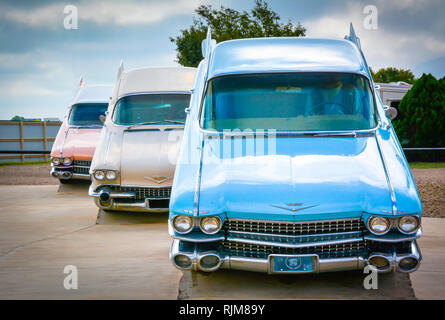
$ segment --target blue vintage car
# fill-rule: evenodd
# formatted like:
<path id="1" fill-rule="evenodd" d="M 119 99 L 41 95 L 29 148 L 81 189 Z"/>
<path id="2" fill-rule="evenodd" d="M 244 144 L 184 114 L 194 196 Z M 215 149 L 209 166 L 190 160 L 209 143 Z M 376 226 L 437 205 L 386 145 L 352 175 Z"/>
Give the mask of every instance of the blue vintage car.
<path id="1" fill-rule="evenodd" d="M 421 235 L 421 201 L 406 159 L 390 121 L 395 111 L 382 105 L 357 37 L 351 25 L 350 35 L 343 40 L 300 38 L 268 38 L 233 40 L 216 44 L 209 34 L 203 42 L 204 60 L 200 63 L 196 77 L 179 158 L 176 169 L 170 204 L 169 233 L 173 239 L 170 255 L 171 262 L 181 270 L 215 271 L 221 268 L 273 273 L 311 273 L 363 269 L 368 263 L 381 272 L 412 272 L 418 268 L 422 259 L 416 241 Z"/>

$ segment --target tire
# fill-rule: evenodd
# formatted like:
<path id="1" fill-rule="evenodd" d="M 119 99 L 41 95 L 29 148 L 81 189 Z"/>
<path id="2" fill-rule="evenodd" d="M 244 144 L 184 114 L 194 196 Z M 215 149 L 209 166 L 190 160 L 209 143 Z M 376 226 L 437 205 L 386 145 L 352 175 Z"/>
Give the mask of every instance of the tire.
<path id="1" fill-rule="evenodd" d="M 59 179 L 60 183 L 63 184 L 70 184 L 71 183 L 71 179 Z"/>

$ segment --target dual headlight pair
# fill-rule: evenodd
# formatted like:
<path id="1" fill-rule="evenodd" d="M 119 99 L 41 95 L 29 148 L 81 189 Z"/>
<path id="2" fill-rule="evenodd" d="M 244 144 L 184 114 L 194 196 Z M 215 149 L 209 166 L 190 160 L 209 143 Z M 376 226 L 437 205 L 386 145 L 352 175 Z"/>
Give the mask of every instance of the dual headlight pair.
<path id="1" fill-rule="evenodd" d="M 95 170 L 93 175 L 96 180 L 101 181 L 105 179 L 111 181 L 115 180 L 118 176 L 118 171 L 114 170 Z"/>
<path id="2" fill-rule="evenodd" d="M 395 225 L 401 233 L 406 234 L 413 234 L 419 229 L 420 225 L 420 219 L 416 216 L 405 216 L 398 218 L 394 219 L 390 219 L 386 217 L 381 217 L 375 216 L 368 219 L 368 229 L 373 233 L 377 235 L 383 235 L 387 233 Z"/>
<path id="3" fill-rule="evenodd" d="M 73 159 L 69 157 L 64 157 L 66 158 L 52 158 L 51 160 L 53 164 L 57 166 L 62 164 L 67 166 L 72 164 L 73 160 Z"/>
<path id="4" fill-rule="evenodd" d="M 208 217 L 204 217 L 200 219 L 199 224 L 201 231 L 207 234 L 215 234 L 221 229 L 222 225 L 221 219 L 217 216 L 210 216 Z M 193 228 L 195 224 L 192 217 L 184 215 L 179 215 L 173 218 L 172 224 L 176 232 L 183 234 L 189 233 Z"/>

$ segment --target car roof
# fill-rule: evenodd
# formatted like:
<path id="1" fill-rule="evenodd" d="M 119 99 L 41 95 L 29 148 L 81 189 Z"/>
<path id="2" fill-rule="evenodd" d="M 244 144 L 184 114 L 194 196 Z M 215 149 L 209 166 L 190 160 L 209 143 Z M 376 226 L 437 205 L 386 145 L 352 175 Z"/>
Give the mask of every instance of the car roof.
<path id="1" fill-rule="evenodd" d="M 208 78 L 229 74 L 281 72 L 340 72 L 359 73 L 367 76 L 365 61 L 359 49 L 350 41 L 339 39 L 324 39 L 293 37 L 283 37 L 279 38 L 262 38 L 231 40 L 219 43 L 214 50 L 210 61 Z"/>
<path id="2" fill-rule="evenodd" d="M 83 103 L 93 103 L 104 102 L 108 103 L 112 95 L 113 85 L 94 85 L 88 86 L 82 85 L 84 86 L 80 86 L 74 97 L 72 104 Z"/>
<path id="3" fill-rule="evenodd" d="M 162 92 L 188 92 L 192 89 L 196 70 L 196 68 L 186 67 L 146 67 L 123 72 L 120 78 L 118 97 L 133 93 Z"/>

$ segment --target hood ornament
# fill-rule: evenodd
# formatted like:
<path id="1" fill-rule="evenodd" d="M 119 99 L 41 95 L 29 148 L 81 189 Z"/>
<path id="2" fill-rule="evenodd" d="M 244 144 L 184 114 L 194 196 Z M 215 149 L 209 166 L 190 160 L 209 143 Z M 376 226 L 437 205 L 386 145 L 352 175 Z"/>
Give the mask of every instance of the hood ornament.
<path id="1" fill-rule="evenodd" d="M 161 176 L 151 177 L 144 176 L 144 178 L 153 182 L 160 184 L 168 180 L 169 179 L 171 178 L 169 177 L 165 177 Z"/>
<path id="2" fill-rule="evenodd" d="M 294 212 L 318 206 L 318 204 L 316 205 L 312 205 L 303 207 L 299 207 L 302 205 L 302 203 L 285 203 L 286 206 L 280 205 L 271 204 L 271 206 L 282 209 L 288 210 Z M 299 208 L 291 208 L 293 207 L 297 207 Z"/>

